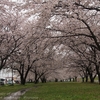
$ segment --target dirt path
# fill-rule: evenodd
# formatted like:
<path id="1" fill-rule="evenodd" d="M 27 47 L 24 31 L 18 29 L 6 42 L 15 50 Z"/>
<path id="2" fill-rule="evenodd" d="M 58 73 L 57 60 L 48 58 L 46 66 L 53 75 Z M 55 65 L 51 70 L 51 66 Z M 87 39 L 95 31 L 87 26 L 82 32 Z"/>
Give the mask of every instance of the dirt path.
<path id="1" fill-rule="evenodd" d="M 13 93 L 12 93 L 6 97 L 3 98 L 3 100 L 18 100 L 20 97 L 21 96 L 27 92 L 27 91 L 31 89 L 24 89 Z"/>

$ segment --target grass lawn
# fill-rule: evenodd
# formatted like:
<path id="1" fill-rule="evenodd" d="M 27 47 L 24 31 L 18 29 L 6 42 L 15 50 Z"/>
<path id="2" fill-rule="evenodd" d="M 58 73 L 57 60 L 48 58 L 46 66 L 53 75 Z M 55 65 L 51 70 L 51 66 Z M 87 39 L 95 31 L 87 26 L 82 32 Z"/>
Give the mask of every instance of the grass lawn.
<path id="1" fill-rule="evenodd" d="M 42 83 L 32 86 L 31 90 L 29 91 L 20 98 L 19 100 L 100 100 L 100 85 L 96 84 L 84 83 L 69 83 L 63 82 L 59 82 L 57 83 L 50 83 L 42 84 Z"/>
<path id="2" fill-rule="evenodd" d="M 33 82 L 32 84 L 27 84 L 24 86 L 20 85 L 16 85 L 12 86 L 8 85 L 0 86 L 0 100 L 2 100 L 3 97 L 9 95 L 13 92 L 15 92 L 22 89 L 28 88 L 33 86 Z"/>

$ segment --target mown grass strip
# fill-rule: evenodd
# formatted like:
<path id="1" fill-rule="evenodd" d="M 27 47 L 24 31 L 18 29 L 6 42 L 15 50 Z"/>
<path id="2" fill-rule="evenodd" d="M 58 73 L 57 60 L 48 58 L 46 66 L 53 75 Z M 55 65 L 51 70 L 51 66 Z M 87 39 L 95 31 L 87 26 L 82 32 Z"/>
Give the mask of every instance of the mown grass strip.
<path id="1" fill-rule="evenodd" d="M 30 90 L 25 94 L 22 96 L 21 97 L 19 100 L 100 100 L 100 85 L 96 84 L 91 84 L 87 83 L 89 84 L 81 83 L 64 83 L 66 82 L 62 83 L 58 82 L 59 83 L 51 83 L 41 84 L 41 83 L 32 87 L 31 90 Z"/>

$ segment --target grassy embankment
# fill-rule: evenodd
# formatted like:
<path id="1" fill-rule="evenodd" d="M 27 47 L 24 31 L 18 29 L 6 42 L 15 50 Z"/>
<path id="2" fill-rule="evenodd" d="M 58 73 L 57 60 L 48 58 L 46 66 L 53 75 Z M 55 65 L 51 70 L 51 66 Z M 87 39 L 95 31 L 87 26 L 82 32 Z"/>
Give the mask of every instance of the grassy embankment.
<path id="1" fill-rule="evenodd" d="M 20 98 L 20 100 L 100 100 L 100 85 L 96 84 L 84 83 L 69 83 L 63 82 L 65 83 L 61 82 L 63 83 L 57 82 L 59 83 L 51 83 L 41 84 L 41 83 L 32 87 L 30 91 L 29 91 Z"/>
<path id="2" fill-rule="evenodd" d="M 100 100 L 100 85 L 96 84 L 84 83 L 77 83 L 63 82 L 59 82 L 55 83 L 51 82 L 52 83 L 48 83 L 44 84 L 40 83 L 36 85 L 32 83 L 30 85 L 30 83 L 25 85 L 25 86 L 20 85 L 8 86 L 0 86 L 0 100 L 3 99 L 1 98 L 13 92 L 20 90 L 24 88 L 28 88 L 31 87 L 31 90 L 30 90 L 21 97 L 20 100 Z"/>

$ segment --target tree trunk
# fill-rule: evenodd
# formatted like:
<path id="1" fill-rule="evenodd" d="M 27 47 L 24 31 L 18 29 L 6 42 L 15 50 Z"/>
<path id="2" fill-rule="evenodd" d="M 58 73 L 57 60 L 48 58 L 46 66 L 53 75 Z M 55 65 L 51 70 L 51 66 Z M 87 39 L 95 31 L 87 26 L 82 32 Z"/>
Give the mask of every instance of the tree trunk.
<path id="1" fill-rule="evenodd" d="M 35 71 L 35 77 L 34 82 L 35 84 L 39 83 L 39 80 L 38 75 Z"/>
<path id="2" fill-rule="evenodd" d="M 82 77 L 82 81 L 84 84 L 84 77 Z"/>
<path id="3" fill-rule="evenodd" d="M 46 83 L 46 79 L 44 75 L 42 78 L 41 76 L 41 81 L 42 83 Z"/>
<path id="4" fill-rule="evenodd" d="M 94 78 L 92 72 L 90 75 L 90 82 L 93 83 L 94 83 L 94 80 L 96 76 L 95 74 Z"/>
<path id="5" fill-rule="evenodd" d="M 98 81 L 100 85 L 100 74 L 98 74 Z"/>
<path id="6" fill-rule="evenodd" d="M 88 82 L 88 75 L 86 75 L 86 79 L 85 82 Z"/>
<path id="7" fill-rule="evenodd" d="M 26 81 L 26 79 L 22 77 L 21 78 L 21 85 L 25 85 Z"/>
<path id="8" fill-rule="evenodd" d="M 75 82 L 77 82 L 77 76 L 75 76 Z"/>
<path id="9" fill-rule="evenodd" d="M 94 78 L 90 78 L 90 82 L 93 83 L 94 83 Z"/>
<path id="10" fill-rule="evenodd" d="M 39 80 L 37 78 L 34 82 L 35 84 L 39 83 Z"/>
<path id="11" fill-rule="evenodd" d="M 96 70 L 98 77 L 98 81 L 100 85 L 100 74 L 99 69 L 99 65 L 96 65 Z"/>

